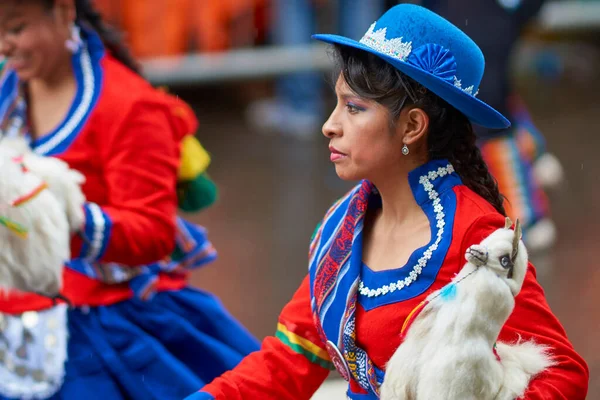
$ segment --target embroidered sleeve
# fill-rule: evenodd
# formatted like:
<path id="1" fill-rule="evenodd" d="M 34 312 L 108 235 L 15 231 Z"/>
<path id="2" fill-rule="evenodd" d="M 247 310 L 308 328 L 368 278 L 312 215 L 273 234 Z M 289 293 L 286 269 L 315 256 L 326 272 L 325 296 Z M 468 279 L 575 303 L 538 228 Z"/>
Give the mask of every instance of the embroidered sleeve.
<path id="1" fill-rule="evenodd" d="M 267 400 L 308 400 L 324 381 L 332 366 L 323 344 L 320 340 L 313 321 L 310 306 L 309 282 L 307 277 L 292 299 L 284 308 L 279 318 L 276 336 L 265 339 L 260 350 L 247 356 L 236 368 L 220 377 L 202 389 L 202 393 L 208 393 L 218 400 L 262 399 Z M 212 397 L 191 397 L 198 400 Z"/>
<path id="2" fill-rule="evenodd" d="M 160 106 L 142 103 L 134 107 L 117 130 L 109 135 L 100 143 L 109 201 L 101 206 L 92 202 L 85 205 L 85 224 L 81 233 L 83 237 L 80 244 L 79 257 L 92 261 L 98 260 L 129 265 L 137 265 L 151 263 L 164 258 L 173 250 L 175 242 L 175 223 L 177 202 L 176 193 L 176 184 L 179 159 L 179 148 L 166 112 Z"/>
<path id="3" fill-rule="evenodd" d="M 513 343 L 521 339 L 534 341 L 549 347 L 556 365 L 548 369 L 532 381 L 523 399 L 532 400 L 553 399 L 576 400 L 585 399 L 587 391 L 589 375 L 588 367 L 582 358 L 574 349 L 567 337 L 565 330 L 550 309 L 545 298 L 543 290 L 537 281 L 534 266 L 530 264 L 522 289 L 516 299 L 515 308 L 500 334 L 499 340 L 504 342 Z M 460 250 L 465 251 L 470 245 L 478 243 L 497 229 L 504 226 L 504 218 L 498 214 L 488 214 L 476 220 L 467 231 Z"/>

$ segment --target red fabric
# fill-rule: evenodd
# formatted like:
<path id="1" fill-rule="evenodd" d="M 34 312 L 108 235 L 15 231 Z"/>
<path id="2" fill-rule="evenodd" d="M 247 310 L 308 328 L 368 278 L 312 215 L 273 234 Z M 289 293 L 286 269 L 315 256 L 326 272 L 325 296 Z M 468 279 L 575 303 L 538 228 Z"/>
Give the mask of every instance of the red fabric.
<path id="1" fill-rule="evenodd" d="M 205 387 L 203 391 L 211 393 L 217 400 L 240 400 L 251 399 L 274 400 L 296 400 L 309 399 L 327 377 L 329 370 L 311 362 L 304 356 L 297 353 L 277 338 L 270 336 L 265 339 L 260 350 L 249 355 L 232 371 L 226 373 Z M 320 340 L 313 319 L 310 307 L 309 281 L 306 277 L 290 302 L 285 306 L 278 320 L 289 328 L 293 327 L 295 333 L 317 345 L 324 350 L 325 346 Z"/>
<path id="2" fill-rule="evenodd" d="M 175 220 L 177 208 L 176 183 L 179 164 L 179 140 L 197 126 L 195 117 L 184 103 L 152 88 L 149 84 L 107 55 L 102 61 L 104 76 L 100 97 L 85 126 L 67 150 L 58 156 L 87 177 L 83 189 L 87 201 L 96 203 L 111 218 L 112 228 L 107 248 L 101 260 L 129 265 L 139 265 L 157 261 L 170 254 L 175 247 Z M 127 285 L 105 285 L 65 268 L 63 294 L 76 305 L 94 305 L 109 304 L 130 298 L 132 294 Z M 0 312 L 16 313 L 48 307 L 51 302 L 38 296 L 19 294 L 0 297 Z M 158 287 L 163 290 L 182 287 L 186 279 L 184 275 L 175 277 L 161 276 Z M 75 236 L 72 241 L 72 253 L 77 256 L 81 247 L 81 240 Z"/>
<path id="3" fill-rule="evenodd" d="M 471 245 L 479 242 L 495 230 L 504 226 L 504 218 L 480 197 L 464 186 L 458 186 L 454 188 L 457 200 L 457 209 L 454 222 L 452 241 L 443 265 L 434 283 L 428 291 L 412 299 L 378 307 L 367 311 L 358 303 L 356 314 L 356 342 L 382 370 L 401 342 L 400 329 L 411 311 L 432 292 L 447 284 L 466 262 L 464 256 L 466 249 Z M 574 350 L 567 337 L 563 328 L 549 309 L 542 290 L 536 280 L 534 267 L 530 266 L 523 288 L 516 300 L 515 310 L 501 333 L 499 340 L 513 342 L 520 337 L 548 345 L 552 348 L 557 364 L 531 383 L 524 399 L 531 400 L 585 399 L 589 374 L 586 363 Z M 309 399 L 318 385 L 325 377 L 325 370 L 290 351 L 288 347 L 273 338 L 267 338 L 261 350 L 249 356 L 236 368 L 204 388 L 218 400 L 262 398 L 260 399 Z M 317 332 L 312 319 L 308 284 L 306 279 L 292 300 L 284 309 L 280 318 L 296 325 L 301 333 L 318 341 Z M 362 392 L 356 383 L 351 382 L 351 390 L 356 393 Z"/>

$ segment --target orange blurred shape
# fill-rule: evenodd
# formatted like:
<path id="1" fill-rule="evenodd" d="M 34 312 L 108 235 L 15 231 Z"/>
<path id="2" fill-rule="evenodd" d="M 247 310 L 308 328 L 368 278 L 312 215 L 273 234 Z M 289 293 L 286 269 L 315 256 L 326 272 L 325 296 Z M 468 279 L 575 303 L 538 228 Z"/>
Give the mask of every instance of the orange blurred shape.
<path id="1" fill-rule="evenodd" d="M 95 4 L 107 20 L 117 25 L 126 32 L 127 41 L 135 55 L 140 58 L 181 55 L 193 50 L 204 52 L 216 52 L 239 46 L 252 45 L 265 29 L 264 19 L 260 18 L 269 0 L 96 0 Z"/>

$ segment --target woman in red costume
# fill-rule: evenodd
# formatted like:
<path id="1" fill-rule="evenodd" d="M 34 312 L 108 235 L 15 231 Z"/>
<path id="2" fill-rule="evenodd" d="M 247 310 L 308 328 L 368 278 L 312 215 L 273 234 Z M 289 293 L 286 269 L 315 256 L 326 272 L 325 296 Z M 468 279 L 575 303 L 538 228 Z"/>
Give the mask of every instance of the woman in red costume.
<path id="1" fill-rule="evenodd" d="M 315 35 L 316 39 L 334 44 L 339 72 L 336 85 L 337 105 L 323 127 L 338 177 L 361 182 L 331 207 L 316 230 L 309 249 L 309 273 L 280 315 L 276 334 L 264 340 L 261 350 L 246 357 L 238 366 L 191 396 L 189 400 L 310 399 L 332 369 L 337 369 L 348 382 L 348 399 L 378 400 L 387 363 L 401 343 L 401 329 L 411 313 L 429 294 L 447 285 L 465 264 L 465 251 L 505 225 L 504 201 L 478 150 L 472 123 L 494 129 L 509 127 L 509 120 L 476 97 L 484 68 L 483 55 L 475 43 L 458 28 L 432 12 L 415 5 L 397 5 L 384 14 L 359 41 L 337 35 Z M 523 399 L 585 400 L 589 373 L 585 361 L 575 352 L 557 318 L 552 314 L 536 277 L 535 268 L 530 264 L 512 313 L 497 339 L 510 344 L 523 338 L 548 347 L 555 363 L 529 383 Z"/>
<path id="2" fill-rule="evenodd" d="M 38 398 L 79 399 L 179 399 L 236 365 L 248 353 L 258 348 L 254 338 L 225 311 L 213 295 L 187 287 L 188 270 L 210 262 L 217 256 L 203 229 L 177 217 L 178 206 L 189 211 L 208 204 L 214 192 L 202 166 L 190 175 L 190 154 L 202 155 L 202 148 L 192 139 L 198 122 L 186 103 L 152 88 L 139 74 L 138 68 L 114 32 L 105 25 L 88 0 L 8 0 L 0 2 L 0 45 L 5 61 L 0 82 L 0 129 L 3 137 L 23 138 L 37 155 L 59 158 L 86 177 L 83 186 L 85 223 L 72 238 L 71 259 L 65 266 L 60 297 L 68 301 L 70 306 L 38 295 L 4 292 L 0 297 L 0 399 Z"/>

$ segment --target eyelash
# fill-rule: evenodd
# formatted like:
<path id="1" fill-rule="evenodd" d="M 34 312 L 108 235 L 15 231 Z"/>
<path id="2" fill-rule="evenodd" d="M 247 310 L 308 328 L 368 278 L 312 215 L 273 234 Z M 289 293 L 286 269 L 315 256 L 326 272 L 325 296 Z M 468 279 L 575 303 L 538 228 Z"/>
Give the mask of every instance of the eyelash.
<path id="1" fill-rule="evenodd" d="M 11 34 L 16 35 L 21 33 L 25 27 L 25 23 L 21 23 L 8 30 L 8 33 Z"/>
<path id="2" fill-rule="evenodd" d="M 348 102 L 347 104 L 346 102 L 346 107 L 349 113 L 352 114 L 357 114 L 358 112 L 365 111 L 365 109 L 356 105 L 352 103 Z"/>

